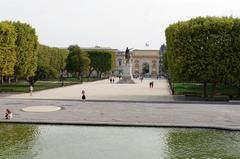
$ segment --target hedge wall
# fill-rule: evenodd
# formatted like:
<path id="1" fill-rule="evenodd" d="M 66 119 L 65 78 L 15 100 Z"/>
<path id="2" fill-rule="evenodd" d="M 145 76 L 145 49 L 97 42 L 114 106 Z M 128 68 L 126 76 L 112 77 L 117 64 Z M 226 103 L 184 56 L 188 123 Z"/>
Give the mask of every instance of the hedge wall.
<path id="1" fill-rule="evenodd" d="M 229 17 L 198 17 L 193 19 L 186 21 L 176 23 L 169 26 L 165 31 L 166 37 L 167 46 L 168 72 L 174 81 L 186 82 L 211 83 L 218 83 L 223 82 L 227 80 L 233 81 L 238 84 L 240 79 L 240 19 Z"/>

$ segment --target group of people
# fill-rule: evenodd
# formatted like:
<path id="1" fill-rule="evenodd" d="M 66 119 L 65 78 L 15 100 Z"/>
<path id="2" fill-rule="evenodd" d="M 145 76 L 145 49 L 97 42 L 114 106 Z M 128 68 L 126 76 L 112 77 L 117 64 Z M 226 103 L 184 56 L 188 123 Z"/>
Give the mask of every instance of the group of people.
<path id="1" fill-rule="evenodd" d="M 150 82 L 149 83 L 149 87 L 152 88 L 153 88 L 154 84 L 154 82 L 152 81 Z"/>
<path id="2" fill-rule="evenodd" d="M 110 83 L 114 83 L 115 81 L 114 77 L 109 77 L 109 79 Z"/>

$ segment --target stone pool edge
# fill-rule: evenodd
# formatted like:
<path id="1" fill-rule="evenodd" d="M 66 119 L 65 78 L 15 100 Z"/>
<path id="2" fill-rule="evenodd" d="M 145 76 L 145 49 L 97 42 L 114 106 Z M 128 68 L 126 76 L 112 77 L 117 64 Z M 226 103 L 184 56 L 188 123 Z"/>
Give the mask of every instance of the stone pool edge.
<path id="1" fill-rule="evenodd" d="M 181 124 L 161 123 L 136 123 L 116 122 L 93 122 L 73 121 L 49 121 L 35 121 L 17 120 L 19 121 L 13 120 L 0 120 L 0 125 L 1 123 L 10 124 L 28 124 L 47 125 L 73 125 L 78 126 L 76 125 L 83 126 L 95 126 L 114 127 L 136 127 L 155 128 L 192 128 L 211 129 L 221 130 L 232 131 L 240 131 L 240 127 L 233 126 L 215 125 L 187 125 Z"/>

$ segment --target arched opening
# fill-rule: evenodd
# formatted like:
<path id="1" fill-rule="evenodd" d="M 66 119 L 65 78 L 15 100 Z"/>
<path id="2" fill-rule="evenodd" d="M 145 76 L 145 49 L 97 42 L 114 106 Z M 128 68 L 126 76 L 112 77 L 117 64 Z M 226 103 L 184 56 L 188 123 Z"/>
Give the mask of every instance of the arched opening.
<path id="1" fill-rule="evenodd" d="M 143 63 L 142 68 L 142 74 L 146 76 L 147 75 L 149 74 L 149 64 L 147 63 Z"/>

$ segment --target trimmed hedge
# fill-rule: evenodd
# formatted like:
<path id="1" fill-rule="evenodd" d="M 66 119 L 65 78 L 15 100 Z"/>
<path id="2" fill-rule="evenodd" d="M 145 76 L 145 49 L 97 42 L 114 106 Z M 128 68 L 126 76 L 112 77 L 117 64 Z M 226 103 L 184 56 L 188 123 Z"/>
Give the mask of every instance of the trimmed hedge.
<path id="1" fill-rule="evenodd" d="M 240 75 L 240 19 L 229 17 L 198 17 L 193 19 L 186 21 L 176 23 L 171 25 L 167 28 L 165 32 L 166 36 L 167 48 L 167 54 L 168 72 L 174 81 L 185 82 L 210 83 L 222 83 L 227 80 L 232 82 L 237 85 L 239 85 Z"/>
<path id="2" fill-rule="evenodd" d="M 175 24 L 169 26 L 166 30 L 167 49 L 168 63 L 169 70 L 172 76 L 176 80 L 184 81 L 201 82 L 205 81 L 214 82 L 222 82 L 227 79 L 238 80 L 240 76 L 240 19 L 229 18 L 225 17 L 221 18 L 215 17 L 199 17 L 185 22 L 179 22 Z"/>

